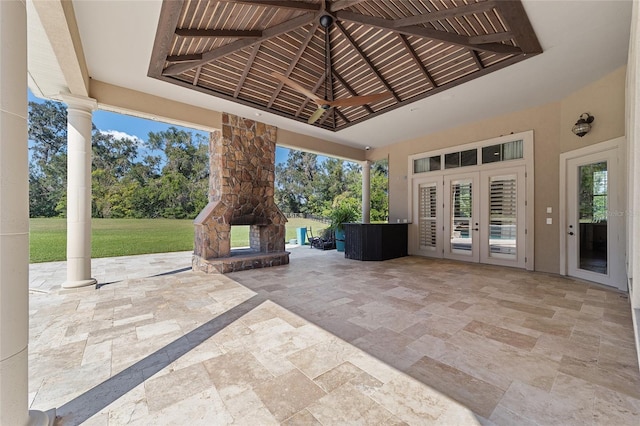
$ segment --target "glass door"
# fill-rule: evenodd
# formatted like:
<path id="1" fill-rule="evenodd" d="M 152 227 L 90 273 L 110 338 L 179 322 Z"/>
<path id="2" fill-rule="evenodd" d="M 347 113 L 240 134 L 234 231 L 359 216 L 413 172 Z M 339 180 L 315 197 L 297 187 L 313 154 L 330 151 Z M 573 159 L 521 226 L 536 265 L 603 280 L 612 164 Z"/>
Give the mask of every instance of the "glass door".
<path id="1" fill-rule="evenodd" d="M 444 216 L 445 220 L 444 227 L 444 257 L 446 258 L 476 262 L 480 261 L 478 247 L 480 219 L 478 212 L 479 208 L 478 203 L 477 173 L 463 175 L 450 175 L 444 177 Z"/>
<path id="2" fill-rule="evenodd" d="M 517 168 L 486 171 L 481 173 L 482 188 L 481 223 L 481 246 L 480 250 L 482 263 L 519 267 L 524 268 L 526 260 L 525 255 L 525 217 L 526 205 L 525 174 L 523 166 Z"/>
<path id="3" fill-rule="evenodd" d="M 442 257 L 442 243 L 441 239 L 442 227 L 442 177 L 439 176 L 435 179 L 424 179 L 417 181 L 413 191 L 417 196 L 415 206 L 414 215 L 417 219 L 417 246 L 419 255 Z"/>
<path id="4" fill-rule="evenodd" d="M 613 207 L 616 197 L 612 195 L 615 187 L 613 184 L 614 178 L 615 151 L 606 151 L 568 160 L 567 165 L 567 227 L 566 231 L 567 251 L 567 266 L 569 275 L 608 285 L 615 285 L 612 264 L 618 258 L 616 239 L 611 236 L 617 234 L 616 229 L 611 229 L 616 217 L 611 217 L 610 212 L 618 210 Z"/>

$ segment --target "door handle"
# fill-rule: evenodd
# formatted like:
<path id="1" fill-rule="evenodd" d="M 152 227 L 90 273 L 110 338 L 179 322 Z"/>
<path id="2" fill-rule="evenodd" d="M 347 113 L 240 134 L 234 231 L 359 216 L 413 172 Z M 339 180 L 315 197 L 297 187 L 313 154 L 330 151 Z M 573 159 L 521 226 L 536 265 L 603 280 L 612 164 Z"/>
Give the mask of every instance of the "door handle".
<path id="1" fill-rule="evenodd" d="M 575 235 L 574 234 L 574 232 L 573 233 L 572 231 L 567 233 L 571 236 Z"/>

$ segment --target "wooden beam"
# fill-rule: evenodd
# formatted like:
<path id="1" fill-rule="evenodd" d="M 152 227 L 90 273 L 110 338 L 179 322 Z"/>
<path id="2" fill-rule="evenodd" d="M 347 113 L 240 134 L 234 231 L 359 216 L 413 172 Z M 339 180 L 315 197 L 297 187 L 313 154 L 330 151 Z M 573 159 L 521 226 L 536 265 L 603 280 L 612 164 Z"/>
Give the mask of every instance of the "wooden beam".
<path id="1" fill-rule="evenodd" d="M 359 55 L 363 61 L 367 64 L 371 71 L 376 75 L 378 79 L 393 96 L 397 102 L 401 102 L 399 97 L 380 73 L 371 62 L 366 55 L 362 49 L 358 46 L 353 38 L 347 32 L 341 22 L 336 22 L 335 24 L 336 26 L 349 42 L 354 49 Z"/>
<path id="2" fill-rule="evenodd" d="M 311 39 L 315 33 L 318 27 L 318 23 L 315 23 L 310 29 L 307 35 L 301 44 L 298 50 L 294 56 L 291 60 L 289 65 L 285 73 L 285 77 L 289 77 L 291 73 L 297 64 L 300 58 L 306 49 Z M 271 108 L 275 100 L 284 86 L 284 82 L 280 82 L 275 90 L 272 95 L 267 105 L 267 108 Z"/>
<path id="3" fill-rule="evenodd" d="M 202 58 L 202 54 L 188 54 L 184 55 L 179 55 L 167 56 L 165 61 L 177 63 L 180 62 L 187 62 L 200 60 Z"/>
<path id="4" fill-rule="evenodd" d="M 514 34 L 509 31 L 504 32 L 474 36 L 469 37 L 469 43 L 473 45 L 483 44 L 490 43 L 497 43 L 510 40 L 514 38 Z"/>
<path id="5" fill-rule="evenodd" d="M 497 7 L 500 14 L 504 19 L 506 25 L 513 35 L 518 45 L 525 54 L 538 54 L 543 52 L 542 48 L 539 42 L 522 4 L 520 0 L 511 0 L 507 1 L 501 1 L 497 3 Z"/>
<path id="6" fill-rule="evenodd" d="M 269 7 L 298 10 L 315 11 L 319 11 L 321 5 L 307 2 L 288 0 L 221 0 L 224 1 L 248 5 L 252 6 Z"/>
<path id="7" fill-rule="evenodd" d="M 157 77 L 161 76 L 168 55 L 169 55 L 173 39 L 174 30 L 178 25 L 184 1 L 180 0 L 181 1 L 163 2 L 160 14 L 149 67 L 147 75 L 151 77 Z"/>
<path id="8" fill-rule="evenodd" d="M 350 122 L 350 121 L 339 109 L 335 108 L 333 108 L 335 112 L 335 114 L 339 115 L 345 122 L 347 124 L 351 123 Z M 337 123 L 334 116 L 334 129 L 338 128 L 337 127 Z"/>
<path id="9" fill-rule="evenodd" d="M 477 13 L 481 13 L 493 9 L 495 6 L 495 2 L 491 1 L 485 1 L 487 2 L 476 3 L 469 5 L 444 9 L 420 15 L 403 18 L 394 20 L 394 26 L 399 27 L 417 25 L 451 18 L 461 16 Z"/>
<path id="10" fill-rule="evenodd" d="M 476 64 L 476 65 L 480 71 L 481 70 L 484 69 L 484 65 L 481 60 L 477 52 L 478 51 L 471 50 L 470 48 L 469 53 L 471 54 L 472 58 Z"/>
<path id="11" fill-rule="evenodd" d="M 162 74 L 169 76 L 177 75 L 188 70 L 208 63 L 226 56 L 242 49 L 280 35 L 299 27 L 313 22 L 317 18 L 317 13 L 306 13 L 295 18 L 281 23 L 270 28 L 264 30 L 261 37 L 241 39 L 228 44 L 203 54 L 203 58 L 199 61 L 188 63 L 171 65 L 164 70 Z"/>
<path id="12" fill-rule="evenodd" d="M 351 96 L 357 96 L 357 94 L 347 82 L 339 75 L 337 71 L 333 70 L 333 74 L 343 87 L 349 92 Z M 363 106 L 367 112 L 372 113 L 374 112 L 372 108 L 369 105 L 365 104 Z"/>
<path id="13" fill-rule="evenodd" d="M 256 30 L 233 30 L 211 29 L 198 29 L 178 28 L 174 31 L 176 35 L 184 37 L 191 37 L 208 38 L 212 37 L 221 38 L 254 38 L 262 36 L 262 31 Z"/>
<path id="14" fill-rule="evenodd" d="M 419 26 L 412 26 L 396 27 L 393 20 L 371 16 L 345 11 L 336 12 L 336 17 L 338 20 L 351 22 L 383 29 L 395 32 L 424 38 L 428 38 L 468 48 L 496 53 L 517 54 L 521 54 L 522 50 L 518 47 L 499 43 L 471 44 L 469 37 L 447 32 Z"/>
<path id="15" fill-rule="evenodd" d="M 415 51 L 411 45 L 408 41 L 405 35 L 398 34 L 398 38 L 399 38 L 403 46 L 407 51 L 410 55 L 413 60 L 415 65 L 419 68 L 425 77 L 429 82 L 434 89 L 438 86 L 435 81 L 429 72 L 424 64 L 420 59 Z"/>
<path id="16" fill-rule="evenodd" d="M 197 86 L 199 79 L 201 73 L 202 67 L 198 67 L 196 70 L 196 71 L 192 85 L 195 86 Z"/>
<path id="17" fill-rule="evenodd" d="M 325 31 L 325 43 L 326 57 L 325 72 L 327 76 L 328 82 L 328 100 L 333 101 L 334 99 L 333 74 L 333 65 L 331 53 L 331 47 L 330 30 L 328 27 Z M 334 128 L 335 126 L 335 116 L 334 118 Z"/>
<path id="18" fill-rule="evenodd" d="M 329 8 L 331 12 L 336 12 L 346 8 L 354 6 L 364 1 L 365 0 L 337 0 L 332 3 Z"/>
<path id="19" fill-rule="evenodd" d="M 245 67 L 238 83 L 233 97 L 237 98 L 243 86 L 247 76 L 250 71 L 256 56 L 260 49 L 261 43 L 257 43 L 254 47 Z"/>
<path id="20" fill-rule="evenodd" d="M 534 55 L 519 55 L 517 56 L 513 56 L 505 60 L 484 68 L 482 70 L 467 74 L 460 78 L 444 84 L 433 90 L 428 91 L 416 96 L 411 97 L 400 103 L 393 104 L 383 109 L 376 111 L 372 114 L 366 117 L 353 121 L 347 125 L 340 127 L 341 130 L 377 116 L 407 105 L 417 101 L 437 94 L 467 82 L 525 60 Z"/>
<path id="21" fill-rule="evenodd" d="M 326 77 L 326 73 L 325 71 L 322 75 L 311 90 L 311 92 L 315 93 L 317 91 L 324 81 Z M 305 100 L 300 106 L 295 114 L 295 117 L 298 117 L 305 108 L 308 103 L 311 99 L 307 98 Z"/>

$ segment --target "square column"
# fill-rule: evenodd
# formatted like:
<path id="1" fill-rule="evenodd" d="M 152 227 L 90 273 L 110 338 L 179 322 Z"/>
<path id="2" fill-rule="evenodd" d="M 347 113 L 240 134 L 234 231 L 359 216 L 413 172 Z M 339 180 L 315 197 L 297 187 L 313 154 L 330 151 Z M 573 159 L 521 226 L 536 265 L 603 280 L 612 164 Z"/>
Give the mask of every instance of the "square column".
<path id="1" fill-rule="evenodd" d="M 362 163 L 362 223 L 370 223 L 370 188 L 371 184 L 370 179 L 371 162 L 367 160 Z"/>

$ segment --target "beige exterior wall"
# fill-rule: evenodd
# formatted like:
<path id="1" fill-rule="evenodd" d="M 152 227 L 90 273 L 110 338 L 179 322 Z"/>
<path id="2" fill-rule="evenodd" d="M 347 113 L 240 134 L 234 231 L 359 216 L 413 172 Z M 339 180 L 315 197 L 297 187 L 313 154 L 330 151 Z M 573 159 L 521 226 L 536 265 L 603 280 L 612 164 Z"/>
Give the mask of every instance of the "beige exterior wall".
<path id="1" fill-rule="evenodd" d="M 366 151 L 362 149 L 350 147 L 321 139 L 293 132 L 279 128 L 278 130 L 277 145 L 298 150 L 320 154 L 355 161 L 365 161 Z"/>
<path id="2" fill-rule="evenodd" d="M 408 218 L 408 156 L 414 154 L 490 139 L 504 135 L 534 130 L 535 206 L 535 270 L 555 273 L 559 273 L 559 156 L 563 152 L 612 139 L 624 135 L 624 110 L 625 68 L 623 67 L 557 102 L 501 116 L 373 150 L 369 154 L 367 159 L 374 160 L 389 157 L 389 187 L 390 223 Z M 589 111 L 595 118 L 592 132 L 582 138 L 575 136 L 570 130 L 580 114 Z M 547 216 L 553 217 L 553 225 L 545 224 Z M 546 207 L 552 207 L 553 212 L 550 216 L 546 214 Z"/>

